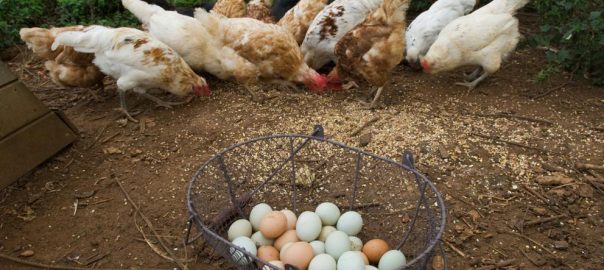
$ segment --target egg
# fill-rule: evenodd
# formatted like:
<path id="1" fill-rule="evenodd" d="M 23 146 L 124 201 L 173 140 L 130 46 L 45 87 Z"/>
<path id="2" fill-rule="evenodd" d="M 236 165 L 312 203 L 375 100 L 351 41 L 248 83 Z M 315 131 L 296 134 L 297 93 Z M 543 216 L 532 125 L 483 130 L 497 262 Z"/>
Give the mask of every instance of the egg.
<path id="1" fill-rule="evenodd" d="M 338 260 L 343 253 L 351 250 L 351 246 L 349 238 L 347 234 L 341 231 L 333 231 L 327 238 L 325 244 L 325 249 L 327 254 L 331 255 L 334 259 Z"/>
<path id="2" fill-rule="evenodd" d="M 281 250 L 284 245 L 288 243 L 298 242 L 300 240 L 299 239 L 295 230 L 289 230 L 284 233 L 278 238 L 274 241 L 274 246 L 279 250 Z"/>
<path id="3" fill-rule="evenodd" d="M 325 253 L 325 245 L 323 242 L 316 240 L 311 242 L 310 243 L 311 247 L 313 248 L 313 252 L 315 256 L 321 254 Z"/>
<path id="4" fill-rule="evenodd" d="M 260 223 L 263 217 L 268 213 L 272 211 L 272 209 L 268 204 L 264 203 L 260 203 L 252 208 L 249 218 L 251 224 L 254 230 L 257 231 L 259 230 Z"/>
<path id="5" fill-rule="evenodd" d="M 380 270 L 394 270 L 399 268 L 405 265 L 406 263 L 406 258 L 404 254 L 400 251 L 398 250 L 391 250 L 383 254 L 383 255 L 379 261 L 378 268 Z"/>
<path id="6" fill-rule="evenodd" d="M 329 234 L 337 230 L 335 227 L 331 226 L 324 226 L 321 231 L 319 236 L 319 240 L 323 242 L 325 242 Z"/>
<path id="7" fill-rule="evenodd" d="M 297 220 L 295 213 L 290 210 L 286 209 L 282 210 L 281 210 L 285 215 L 287 219 L 287 228 L 288 230 L 292 230 L 295 229 Z"/>
<path id="8" fill-rule="evenodd" d="M 255 245 L 251 239 L 245 236 L 241 236 L 233 240 L 232 244 L 241 248 L 245 250 L 253 255 L 257 255 L 257 250 Z M 245 265 L 249 264 L 254 261 L 252 258 L 246 255 L 242 252 L 234 248 L 230 248 L 230 252 L 234 261 L 241 265 Z"/>
<path id="9" fill-rule="evenodd" d="M 337 264 L 336 266 L 336 262 L 334 258 L 327 254 L 319 254 L 312 259 L 309 265 L 308 270 L 336 270 Z"/>
<path id="10" fill-rule="evenodd" d="M 374 266 L 370 265 L 365 265 L 365 270 L 380 270 Z"/>
<path id="11" fill-rule="evenodd" d="M 353 251 L 347 251 L 342 254 L 339 258 L 337 262 L 337 270 L 365 270 L 365 265 L 364 261 L 360 255 L 357 252 Z"/>
<path id="12" fill-rule="evenodd" d="M 361 230 L 363 225 L 363 221 L 361 215 L 357 212 L 353 211 L 349 211 L 341 215 L 337 222 L 336 229 L 344 232 L 350 236 L 354 236 L 358 234 Z"/>
<path id="13" fill-rule="evenodd" d="M 313 212 L 305 211 L 299 217 L 296 224 L 296 230 L 298 238 L 301 240 L 309 242 L 317 239 L 321 231 L 322 227 L 321 220 L 318 215 Z"/>
<path id="14" fill-rule="evenodd" d="M 266 261 L 270 261 L 279 260 L 280 254 L 279 256 L 279 251 L 275 248 L 271 246 L 262 246 L 258 248 L 257 252 L 257 256 L 261 259 Z"/>
<path id="15" fill-rule="evenodd" d="M 282 248 L 280 251 L 280 259 L 283 258 L 283 255 L 285 252 L 293 243 L 286 243 Z"/>
<path id="16" fill-rule="evenodd" d="M 339 208 L 334 204 L 329 202 L 326 202 L 319 204 L 316 209 L 315 212 L 320 218 L 323 225 L 335 225 L 339 218 L 341 213 L 340 212 Z"/>
<path id="17" fill-rule="evenodd" d="M 251 235 L 252 242 L 253 241 L 256 245 L 257 246 L 272 246 L 274 242 L 274 240 L 266 238 L 260 231 L 258 231 Z"/>
<path id="18" fill-rule="evenodd" d="M 369 265 L 369 261 L 366 255 L 360 251 L 353 251 L 360 255 L 363 258 L 364 262 L 365 265 Z"/>
<path id="19" fill-rule="evenodd" d="M 377 264 L 384 253 L 386 253 L 390 248 L 387 242 L 381 239 L 373 239 L 367 242 L 366 242 L 362 249 L 362 252 L 366 255 L 369 260 L 370 264 Z"/>
<path id="20" fill-rule="evenodd" d="M 350 236 L 349 239 L 351 243 L 351 250 L 356 251 L 361 251 L 363 246 L 363 243 L 361 239 L 355 236 Z"/>
<path id="21" fill-rule="evenodd" d="M 280 211 L 271 211 L 265 215 L 262 219 L 260 223 L 259 229 L 266 238 L 273 239 L 278 237 L 284 233 L 287 229 L 287 219 L 285 215 Z"/>
<path id="22" fill-rule="evenodd" d="M 252 227 L 251 223 L 247 220 L 243 219 L 238 219 L 240 220 L 235 221 L 229 228 L 227 233 L 229 242 L 230 241 L 232 241 L 237 238 L 241 236 L 250 237 L 252 233 Z"/>
<path id="23" fill-rule="evenodd" d="M 281 261 L 277 260 L 273 260 L 275 261 L 269 261 L 268 263 L 275 267 L 277 267 L 282 270 L 285 269 L 285 265 Z M 274 269 L 268 266 L 265 266 L 261 269 L 264 270 L 272 270 Z"/>
<path id="24" fill-rule="evenodd" d="M 313 250 L 310 244 L 306 242 L 297 242 L 293 243 L 286 249 L 281 258 L 281 261 L 285 264 L 289 264 L 296 267 L 300 270 L 306 270 L 310 263 L 313 258 Z"/>

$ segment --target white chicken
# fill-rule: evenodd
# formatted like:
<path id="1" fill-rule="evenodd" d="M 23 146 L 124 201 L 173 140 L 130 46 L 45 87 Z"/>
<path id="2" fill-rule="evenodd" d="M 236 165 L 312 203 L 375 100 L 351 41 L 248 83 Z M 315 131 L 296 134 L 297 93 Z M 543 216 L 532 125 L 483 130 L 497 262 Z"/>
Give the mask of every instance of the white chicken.
<path id="1" fill-rule="evenodd" d="M 514 50 L 519 41 L 520 35 L 518 28 L 519 22 L 514 16 L 515 12 L 527 4 L 530 0 L 495 0 L 490 3 L 468 15 L 456 19 L 446 26 L 440 33 L 438 37 L 425 56 L 419 58 L 424 71 L 430 73 L 436 73 L 453 69 L 462 66 L 472 65 L 479 67 L 467 77 L 470 81 L 455 84 L 467 87 L 471 90 L 487 77 L 499 69 L 503 60 Z"/>
<path id="2" fill-rule="evenodd" d="M 441 30 L 448 24 L 455 19 L 471 12 L 479 0 L 439 0 L 432 5 L 429 9 L 422 13 L 414 19 L 407 29 L 405 36 L 406 42 L 406 60 L 412 68 L 422 69 L 419 63 L 419 57 L 425 55 L 428 50 L 437 38 Z"/>
<path id="3" fill-rule="evenodd" d="M 366 16 L 377 9 L 384 0 L 357 0 L 353 1 L 345 0 L 336 0 L 322 10 L 314 19 L 310 25 L 301 47 L 305 62 L 313 69 L 318 69 L 331 61 L 335 62 L 337 60 L 334 52 L 336 44 L 347 33 L 364 20 Z"/>
<path id="4" fill-rule="evenodd" d="M 165 107 L 169 107 L 180 103 L 165 102 L 147 93 L 147 89 L 154 88 L 160 88 L 178 96 L 182 97 L 192 92 L 198 95 L 210 95 L 210 91 L 205 79 L 197 75 L 178 54 L 166 45 L 153 38 L 149 34 L 133 28 L 113 28 L 94 25 L 86 28 L 82 31 L 69 31 L 58 34 L 51 48 L 53 50 L 62 45 L 73 47 L 76 51 L 84 53 L 94 53 L 95 57 L 93 63 L 100 68 L 102 72 L 116 79 L 121 107 L 120 109 L 132 122 L 137 122 L 127 111 L 125 92 L 131 90 Z"/>

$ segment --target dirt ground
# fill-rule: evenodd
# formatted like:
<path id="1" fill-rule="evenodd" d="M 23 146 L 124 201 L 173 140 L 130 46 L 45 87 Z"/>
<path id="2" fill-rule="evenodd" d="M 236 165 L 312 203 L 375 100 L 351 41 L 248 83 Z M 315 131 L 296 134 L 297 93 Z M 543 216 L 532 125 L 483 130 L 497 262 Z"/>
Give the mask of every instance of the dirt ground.
<path id="1" fill-rule="evenodd" d="M 277 96 L 263 103 L 252 102 L 239 85 L 209 79 L 214 95 L 171 109 L 155 108 L 153 103 L 131 94 L 129 100 L 131 110 L 142 112 L 136 117 L 144 124 L 124 123 L 116 110 L 118 103 L 114 85 L 108 80 L 105 94 L 84 89 L 64 89 L 53 85 L 45 74 L 40 61 L 27 54 L 20 54 L 9 62 L 10 67 L 48 107 L 62 109 L 81 132 L 79 140 L 0 193 L 0 253 L 30 261 L 48 264 L 82 267 L 136 269 L 170 269 L 178 266 L 155 254 L 136 227 L 144 228 L 144 221 L 136 216 L 116 181 L 121 183 L 178 258 L 188 258 L 189 269 L 225 269 L 229 267 L 222 259 L 208 259 L 207 250 L 194 243 L 184 248 L 182 242 L 187 223 L 186 188 L 194 171 L 213 154 L 230 145 L 263 135 L 291 133 L 309 134 L 314 124 L 322 124 L 329 138 L 398 161 L 403 150 L 410 149 L 416 156 L 418 169 L 431 179 L 445 198 L 448 216 L 444 239 L 450 269 L 601 269 L 604 264 L 604 170 L 582 170 L 576 163 L 604 166 L 604 89 L 592 86 L 582 76 L 556 75 L 543 82 L 535 82 L 536 75 L 545 64 L 543 49 L 520 47 L 501 70 L 471 92 L 453 83 L 462 79 L 461 70 L 432 76 L 400 66 L 394 72 L 391 87 L 384 92 L 384 108 L 372 111 L 360 108 L 358 100 L 368 96 L 365 88 L 322 95 L 263 87 L 265 93 Z M 33 267 L 0 258 L 1 269 L 29 269 Z M 377 121 L 352 137 L 354 129 L 376 117 Z"/>

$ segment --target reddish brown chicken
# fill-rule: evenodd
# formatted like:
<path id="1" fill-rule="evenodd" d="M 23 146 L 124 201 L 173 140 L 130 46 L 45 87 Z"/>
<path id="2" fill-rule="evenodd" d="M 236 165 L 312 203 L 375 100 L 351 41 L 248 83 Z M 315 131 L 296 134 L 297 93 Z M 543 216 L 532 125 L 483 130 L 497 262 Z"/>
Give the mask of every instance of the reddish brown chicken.
<path id="1" fill-rule="evenodd" d="M 263 22 L 268 23 L 275 23 L 275 21 L 271 14 L 271 8 L 270 10 L 271 5 L 270 0 L 250 0 L 247 6 L 247 17 L 256 19 Z"/>
<path id="2" fill-rule="evenodd" d="M 336 68 L 329 74 L 329 84 L 337 88 L 341 86 L 341 79 L 363 79 L 377 87 L 377 91 L 368 108 L 374 108 L 390 76 L 391 71 L 403 60 L 405 44 L 405 19 L 410 0 L 384 0 L 379 8 L 366 17 L 364 21 L 349 32 L 337 43 L 335 51 L 337 62 Z"/>

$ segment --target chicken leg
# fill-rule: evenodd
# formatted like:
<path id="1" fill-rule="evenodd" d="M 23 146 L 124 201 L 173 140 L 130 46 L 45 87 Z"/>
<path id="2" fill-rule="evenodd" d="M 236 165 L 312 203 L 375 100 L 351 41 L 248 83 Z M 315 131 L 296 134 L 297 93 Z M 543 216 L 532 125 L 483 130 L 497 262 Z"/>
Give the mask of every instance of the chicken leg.
<path id="1" fill-rule="evenodd" d="M 468 87 L 469 92 L 470 91 L 474 89 L 477 85 L 487 77 L 489 76 L 489 73 L 485 71 L 479 76 L 479 77 L 470 82 L 463 82 L 465 83 L 458 82 L 454 84 L 458 85 Z"/>
<path id="2" fill-rule="evenodd" d="M 265 100 L 267 98 L 264 96 L 254 91 L 249 84 L 250 83 L 244 83 L 243 85 L 244 87 L 250 95 L 252 100 L 253 101 L 257 102 L 261 102 Z"/>
<path id="3" fill-rule="evenodd" d="M 190 102 L 191 98 L 181 102 L 173 102 L 161 100 L 161 99 L 154 96 L 145 92 L 141 92 L 143 93 L 138 93 L 140 94 L 144 97 L 150 100 L 155 102 L 159 107 L 163 107 L 168 109 L 172 109 L 172 106 L 181 105 Z"/>
<path id="4" fill-rule="evenodd" d="M 367 108 L 365 109 L 373 109 L 377 108 L 376 104 L 377 104 L 382 92 L 384 88 L 384 86 L 381 86 L 377 88 L 377 91 L 372 91 L 372 93 L 375 92 L 377 92 L 376 93 L 373 99 L 370 103 L 363 102 L 363 106 Z"/>
<path id="5" fill-rule="evenodd" d="M 129 114 L 129 113 L 127 109 L 126 98 L 126 92 L 121 90 L 118 90 L 118 94 L 120 103 L 120 108 L 116 110 L 118 110 L 125 114 L 126 118 L 131 121 L 136 123 L 139 121 L 135 119 Z"/>
<path id="6" fill-rule="evenodd" d="M 464 76 L 467 81 L 472 81 L 476 79 L 480 75 L 483 70 L 481 66 L 477 67 L 472 73 L 468 74 L 464 73 Z"/>

